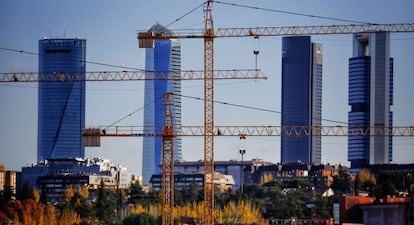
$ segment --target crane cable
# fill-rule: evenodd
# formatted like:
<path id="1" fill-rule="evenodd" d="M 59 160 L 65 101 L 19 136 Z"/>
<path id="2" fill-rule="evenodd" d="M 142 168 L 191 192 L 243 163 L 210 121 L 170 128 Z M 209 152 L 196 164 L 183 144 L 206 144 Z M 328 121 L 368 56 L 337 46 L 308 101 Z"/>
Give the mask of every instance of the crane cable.
<path id="1" fill-rule="evenodd" d="M 240 7 L 245 8 L 260 10 L 274 12 L 286 14 L 293 15 L 308 17 L 322 19 L 338 21 L 345 22 L 357 23 L 364 24 L 373 25 L 376 23 L 371 23 L 367 22 L 354 20 L 344 19 L 332 17 L 321 16 L 309 14 L 293 12 L 289 11 L 273 9 L 265 8 L 254 6 L 245 5 L 234 3 L 218 1 L 213 0 L 213 2 L 218 3 L 223 5 L 227 5 Z"/>
<path id="2" fill-rule="evenodd" d="M 265 112 L 281 114 L 282 112 L 275 110 L 266 109 L 262 108 L 249 106 L 238 104 L 215 100 L 214 102 L 220 104 L 226 105 L 243 108 L 261 111 Z M 322 121 L 337 123 L 344 124 L 349 124 L 346 122 L 335 120 L 320 118 L 311 118 L 314 119 L 319 119 Z M 185 95 L 173 94 L 179 96 L 191 99 L 199 100 L 203 101 L 204 100 L 203 98 L 190 96 Z"/>
<path id="3" fill-rule="evenodd" d="M 190 14 L 199 8 L 203 6 L 207 3 L 205 0 L 204 2 L 192 9 L 183 15 L 174 20 L 165 26 L 168 27 L 177 22 L 183 18 Z"/>
<path id="4" fill-rule="evenodd" d="M 112 64 L 102 63 L 93 61 L 83 60 L 77 60 L 59 57 L 57 56 L 46 55 L 50 58 L 53 57 L 60 59 L 63 59 L 67 61 L 74 61 L 78 62 L 91 64 L 103 66 L 118 68 L 125 69 L 140 71 L 145 71 L 145 70 L 137 68 L 130 67 Z M 2 47 L 0 47 L 0 50 L 14 52 L 25 54 L 33 55 L 38 56 L 46 56 L 45 54 L 32 52 L 23 50 L 14 49 Z"/>

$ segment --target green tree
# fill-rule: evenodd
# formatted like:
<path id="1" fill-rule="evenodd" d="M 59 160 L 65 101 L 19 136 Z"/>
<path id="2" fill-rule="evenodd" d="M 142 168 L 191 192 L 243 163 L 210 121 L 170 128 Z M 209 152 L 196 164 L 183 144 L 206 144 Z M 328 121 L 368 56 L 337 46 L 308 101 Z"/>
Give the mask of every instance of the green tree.
<path id="1" fill-rule="evenodd" d="M 102 224 L 111 224 L 115 221 L 115 217 L 116 199 L 114 195 L 109 191 L 105 189 L 105 185 L 103 181 L 102 179 L 99 187 L 97 191 L 97 198 L 94 204 L 94 207 L 96 216 Z"/>
<path id="2" fill-rule="evenodd" d="M 378 174 L 377 179 L 377 184 L 374 190 L 374 193 L 375 197 L 379 199 L 388 196 L 398 195 L 398 190 L 405 190 L 409 189 L 405 186 L 406 180 L 403 173 L 395 172 L 388 172 L 386 173 L 382 173 Z"/>
<path id="3" fill-rule="evenodd" d="M 20 200 L 24 201 L 25 200 L 31 199 L 34 200 L 35 198 L 34 192 L 33 188 L 30 185 L 28 181 L 25 181 L 22 187 L 20 198 Z"/>
<path id="4" fill-rule="evenodd" d="M 46 188 L 42 188 L 40 195 L 40 199 L 39 202 L 43 204 L 47 204 L 49 201 L 49 196 L 48 189 Z"/>
<path id="5" fill-rule="evenodd" d="M 336 195 L 340 196 L 351 191 L 352 183 L 351 177 L 348 171 L 341 165 L 339 165 L 338 174 L 334 176 L 333 177 L 333 181 L 331 185 L 332 190 L 333 190 Z"/>
<path id="6" fill-rule="evenodd" d="M 133 204 L 140 204 L 145 206 L 149 206 L 150 204 L 154 204 L 159 202 L 160 201 L 159 197 L 159 193 L 155 192 L 151 192 L 147 193 L 143 190 L 141 185 L 137 182 L 131 184 L 128 197 L 128 203 Z"/>
<path id="7" fill-rule="evenodd" d="M 156 225 L 157 223 L 157 219 L 150 215 L 145 213 L 141 213 L 143 214 L 132 214 L 126 217 L 123 221 L 123 225 Z"/>
<path id="8" fill-rule="evenodd" d="M 1 195 L 0 199 L 1 198 L 0 202 L 4 204 L 6 204 L 16 195 L 13 192 L 13 191 L 9 185 L 4 185 L 4 189 L 2 191 L 0 195 Z"/>
<path id="9" fill-rule="evenodd" d="M 288 208 L 287 215 L 288 217 L 292 217 L 305 218 L 305 204 L 308 200 L 304 193 L 304 192 L 296 190 L 293 191 L 287 194 L 287 210 Z"/>

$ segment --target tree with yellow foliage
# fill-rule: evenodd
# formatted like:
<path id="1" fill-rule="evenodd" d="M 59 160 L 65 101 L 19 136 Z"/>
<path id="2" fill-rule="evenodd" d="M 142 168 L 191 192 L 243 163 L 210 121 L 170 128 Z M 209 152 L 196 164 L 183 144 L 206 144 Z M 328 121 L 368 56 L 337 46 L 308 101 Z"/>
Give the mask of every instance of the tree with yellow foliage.
<path id="1" fill-rule="evenodd" d="M 356 185 L 358 190 L 366 191 L 371 192 L 376 184 L 376 179 L 375 175 L 370 172 L 370 170 L 363 168 L 359 170 L 359 171 L 356 178 L 357 185 Z"/>
<path id="2" fill-rule="evenodd" d="M 218 223 L 229 224 L 266 224 L 261 214 L 259 209 L 254 206 L 250 201 L 240 200 L 236 202 L 232 201 L 223 207 L 215 209 L 215 219 Z M 174 210 L 175 220 L 179 220 L 181 216 L 182 217 L 188 217 L 200 219 L 203 218 L 204 213 L 203 208 L 203 202 L 191 202 L 181 206 L 175 206 Z M 137 205 L 131 210 L 132 214 L 148 214 L 156 218 L 160 217 L 161 208 L 160 205 L 151 205 L 145 208 L 145 207 L 141 205 Z"/>
<path id="3" fill-rule="evenodd" d="M 261 176 L 260 184 L 264 184 L 270 182 L 274 180 L 273 176 L 274 175 L 270 173 L 266 173 Z"/>

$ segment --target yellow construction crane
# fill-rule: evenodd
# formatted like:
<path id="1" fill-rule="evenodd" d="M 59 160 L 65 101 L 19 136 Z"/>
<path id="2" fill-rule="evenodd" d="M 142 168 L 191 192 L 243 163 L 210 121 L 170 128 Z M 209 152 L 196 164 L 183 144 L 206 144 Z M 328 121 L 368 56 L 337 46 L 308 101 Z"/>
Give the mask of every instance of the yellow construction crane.
<path id="1" fill-rule="evenodd" d="M 414 23 L 388 24 L 335 25 L 329 26 L 303 26 L 247 28 L 225 28 L 214 30 L 212 11 L 213 0 L 207 0 L 205 7 L 204 24 L 204 29 L 202 32 L 193 30 L 185 32 L 171 30 L 171 33 L 138 32 L 138 36 L 140 47 L 149 47 L 153 46 L 152 42 L 156 39 L 191 39 L 195 38 L 204 39 L 204 135 L 204 207 L 204 225 L 214 225 L 214 189 L 213 185 L 214 175 L 214 75 L 214 39 L 228 37 L 249 37 L 272 36 L 301 35 L 316 35 L 339 34 L 348 34 L 364 32 L 414 32 Z"/>

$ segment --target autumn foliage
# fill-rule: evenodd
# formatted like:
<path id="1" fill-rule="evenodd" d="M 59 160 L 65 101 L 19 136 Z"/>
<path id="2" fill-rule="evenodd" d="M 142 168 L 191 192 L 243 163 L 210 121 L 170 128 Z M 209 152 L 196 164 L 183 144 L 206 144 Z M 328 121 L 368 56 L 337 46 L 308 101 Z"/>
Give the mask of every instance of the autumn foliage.
<path id="1" fill-rule="evenodd" d="M 215 215 L 215 221 L 220 224 L 266 224 L 261 214 L 259 209 L 254 206 L 250 201 L 240 200 L 236 202 L 230 202 L 226 205 L 220 208 L 216 208 L 214 213 Z M 175 218 L 177 221 L 180 217 L 203 218 L 204 211 L 203 210 L 203 202 L 192 202 L 186 204 L 182 206 L 175 206 L 174 211 Z M 130 211 L 134 214 L 148 214 L 156 218 L 161 216 L 161 205 L 155 205 L 143 206 L 138 204 Z"/>
<path id="2" fill-rule="evenodd" d="M 11 219 L 14 225 L 72 225 L 80 222 L 80 218 L 78 214 L 72 210 L 65 208 L 61 210 L 52 205 L 48 204 L 46 205 L 38 202 L 32 199 L 22 201 L 16 200 L 9 201 L 6 205 L 3 205 L 1 209 L 1 214 L 7 218 L 1 218 L 2 219 Z"/>

